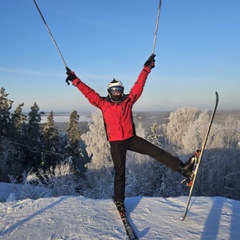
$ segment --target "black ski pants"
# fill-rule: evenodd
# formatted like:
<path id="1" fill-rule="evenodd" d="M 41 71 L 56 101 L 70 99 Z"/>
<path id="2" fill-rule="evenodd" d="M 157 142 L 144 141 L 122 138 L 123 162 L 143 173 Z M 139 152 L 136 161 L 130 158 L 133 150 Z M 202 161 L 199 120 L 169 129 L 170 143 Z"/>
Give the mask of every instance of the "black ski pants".
<path id="1" fill-rule="evenodd" d="M 110 142 L 111 152 L 112 158 L 114 165 L 115 174 L 114 185 L 114 196 L 115 200 L 124 202 L 125 196 L 125 176 L 126 156 L 127 150 L 133 151 L 142 154 L 147 155 L 157 160 L 168 167 L 175 171 L 177 170 L 181 162 L 182 161 L 173 156 L 169 153 L 160 148 L 144 139 L 135 135 L 131 138 L 121 141 L 116 141 Z"/>

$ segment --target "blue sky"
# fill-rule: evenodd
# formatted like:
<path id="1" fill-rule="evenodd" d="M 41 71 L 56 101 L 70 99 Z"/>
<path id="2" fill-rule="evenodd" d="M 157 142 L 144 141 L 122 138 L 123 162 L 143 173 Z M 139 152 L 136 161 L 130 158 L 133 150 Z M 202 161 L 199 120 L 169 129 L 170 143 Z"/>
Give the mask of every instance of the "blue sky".
<path id="1" fill-rule="evenodd" d="M 155 52 L 156 56 L 156 66 L 149 76 L 142 96 L 134 107 L 134 111 L 172 111 L 184 106 L 195 107 L 201 109 L 212 109 L 216 90 L 220 96 L 219 110 L 240 110 L 240 90 L 240 0 L 201 0 L 163 0 L 162 4 Z M 120 1 L 106 0 L 54 0 L 48 1 L 36 0 L 69 68 L 75 71 L 80 78 L 103 96 L 107 95 L 106 86 L 113 78 L 119 79 L 125 84 L 125 92 L 129 91 L 141 70 L 144 63 L 151 54 L 159 0 L 124 0 Z M 24 102 L 24 111 L 28 111 L 35 101 L 42 111 L 93 111 L 94 109 L 76 88 L 65 83 L 66 74 L 64 65 L 32 0 L 1 0 L 0 16 L 1 22 L 0 53 L 0 87 L 4 87 L 10 99 L 14 101 L 13 110 L 20 103 Z"/>

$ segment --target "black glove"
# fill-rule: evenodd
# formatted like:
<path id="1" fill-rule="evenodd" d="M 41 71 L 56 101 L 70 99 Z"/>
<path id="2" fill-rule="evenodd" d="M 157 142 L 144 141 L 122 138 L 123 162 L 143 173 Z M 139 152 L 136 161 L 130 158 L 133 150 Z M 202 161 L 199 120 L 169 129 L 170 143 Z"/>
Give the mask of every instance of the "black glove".
<path id="1" fill-rule="evenodd" d="M 155 59 L 154 59 L 156 55 L 154 54 L 152 54 L 145 63 L 144 66 L 147 66 L 151 69 L 155 67 Z"/>
<path id="2" fill-rule="evenodd" d="M 71 83 L 74 79 L 78 78 L 77 77 L 73 71 L 71 71 L 67 66 L 66 68 L 66 74 L 68 75 L 66 79 L 66 82 L 69 86 L 70 83 L 68 82 L 71 81 Z"/>

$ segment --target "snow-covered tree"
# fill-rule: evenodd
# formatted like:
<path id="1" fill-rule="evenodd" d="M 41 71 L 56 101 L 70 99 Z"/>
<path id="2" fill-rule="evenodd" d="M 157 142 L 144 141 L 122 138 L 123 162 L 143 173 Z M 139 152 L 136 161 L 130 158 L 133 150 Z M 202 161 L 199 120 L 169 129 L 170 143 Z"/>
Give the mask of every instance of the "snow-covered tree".
<path id="1" fill-rule="evenodd" d="M 113 163 L 111 157 L 109 144 L 106 139 L 106 135 L 102 115 L 100 111 L 96 111 L 92 115 L 93 122 L 89 126 L 89 131 L 82 136 L 86 146 L 86 150 L 91 161 L 86 165 L 87 169 L 86 174 L 86 180 L 88 184 L 88 187 L 83 194 L 88 197 L 99 198 L 110 198 L 113 193 L 113 188 L 114 176 Z M 135 196 L 139 195 L 154 196 L 158 194 L 163 187 L 165 179 L 165 177 L 169 184 L 164 185 L 168 187 L 165 191 L 161 190 L 161 196 L 167 196 L 172 195 L 173 191 L 175 195 L 179 194 L 180 188 L 178 188 L 176 184 L 171 187 L 170 183 L 176 182 L 176 175 L 172 176 L 173 172 L 154 159 L 153 159 L 148 156 L 129 151 L 128 150 L 126 162 L 126 196 Z M 141 123 L 136 128 L 137 135 L 146 139 L 147 134 Z"/>
<path id="2" fill-rule="evenodd" d="M 86 146 L 86 151 L 90 160 L 90 162 L 86 165 L 87 169 L 86 174 L 87 181 L 89 185 L 85 192 L 85 196 L 97 198 L 102 198 L 111 197 L 113 193 L 113 178 L 114 174 L 113 169 L 113 165 L 110 153 L 110 147 L 108 142 L 107 142 L 105 130 L 102 115 L 99 110 L 91 114 L 92 121 L 89 125 L 89 131 L 81 136 Z"/>
<path id="3" fill-rule="evenodd" d="M 71 164 L 67 163 L 60 163 L 56 165 L 54 171 L 51 166 L 49 170 L 44 171 L 40 169 L 37 174 L 34 172 L 29 172 L 24 180 L 24 184 L 21 195 L 21 199 L 27 198 L 36 199 L 44 197 L 54 197 L 66 195 L 79 195 L 78 190 L 81 188 L 83 180 L 82 180 L 76 175 L 72 173 L 72 168 Z"/>
<path id="4" fill-rule="evenodd" d="M 209 126 L 209 119 L 210 119 L 209 115 L 207 111 L 202 111 L 195 119 L 191 119 L 193 120 L 187 124 L 187 127 L 184 134 L 183 134 L 181 139 L 183 152 L 186 153 L 191 153 L 193 154 L 197 149 L 201 148 L 202 145 L 205 138 L 206 133 Z M 209 140 L 211 137 L 211 135 L 209 135 Z M 206 142 L 210 144 L 211 141 Z M 210 146 L 208 144 L 206 147 Z M 210 133 L 212 134 L 212 130 Z"/>
<path id="5" fill-rule="evenodd" d="M 151 132 L 149 138 L 148 136 L 149 141 L 150 141 L 154 144 L 158 145 L 159 143 L 159 136 L 160 138 L 159 133 L 159 125 L 156 120 L 152 125 L 151 128 Z"/>
<path id="6" fill-rule="evenodd" d="M 224 133 L 224 147 L 229 148 L 233 148 L 237 147 L 237 145 L 239 141 L 239 131 L 240 127 L 239 120 L 234 118 L 233 117 L 231 114 L 229 114 L 225 121 L 223 126 L 222 129 Z"/>
<path id="7" fill-rule="evenodd" d="M 196 108 L 184 107 L 183 107 L 170 114 L 169 118 L 169 122 L 166 127 L 166 135 L 173 147 L 177 147 L 175 148 L 180 149 L 184 148 L 182 140 L 184 135 L 185 135 L 189 128 L 189 125 L 196 120 L 196 119 L 198 112 Z"/>
<path id="8" fill-rule="evenodd" d="M 179 182 L 179 176 L 162 164 L 156 160 L 148 156 L 133 152 L 128 152 L 127 156 L 126 181 L 126 196 L 136 196 L 140 195 L 149 196 L 162 196 L 166 197 L 179 195 L 181 193 L 181 189 L 177 182 Z M 152 134 L 151 132 L 150 137 L 147 137 L 147 132 L 143 127 L 141 123 L 137 126 L 136 131 L 137 135 L 143 138 L 148 139 L 154 144 L 162 148 L 164 148 L 158 138 L 160 134 L 158 131 L 158 127 L 155 121 L 151 127 Z"/>
<path id="9" fill-rule="evenodd" d="M 163 170 L 163 165 L 148 156 L 137 153 L 136 152 L 128 151 L 127 155 L 126 166 L 126 196 L 140 196 L 138 195 L 152 196 L 161 185 L 161 178 Z M 140 122 L 136 128 L 137 135 L 143 138 L 147 138 L 147 133 Z"/>

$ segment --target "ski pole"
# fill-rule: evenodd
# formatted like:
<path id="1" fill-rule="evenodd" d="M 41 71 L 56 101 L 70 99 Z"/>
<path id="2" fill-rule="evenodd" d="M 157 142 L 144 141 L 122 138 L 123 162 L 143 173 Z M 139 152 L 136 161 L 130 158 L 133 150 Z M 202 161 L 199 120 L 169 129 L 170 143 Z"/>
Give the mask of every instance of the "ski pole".
<path id="1" fill-rule="evenodd" d="M 49 27 L 48 26 L 48 25 L 43 16 L 35 0 L 33 0 L 34 3 L 44 23 L 47 29 L 54 44 L 62 60 L 65 67 L 66 69 L 67 67 L 67 65 L 59 48 L 51 32 Z"/>
<path id="2" fill-rule="evenodd" d="M 155 50 L 157 36 L 159 21 L 160 16 L 160 12 L 161 8 L 162 0 L 159 0 L 159 2 L 157 16 L 155 28 L 154 37 L 152 50 L 152 54 L 154 54 Z"/>

